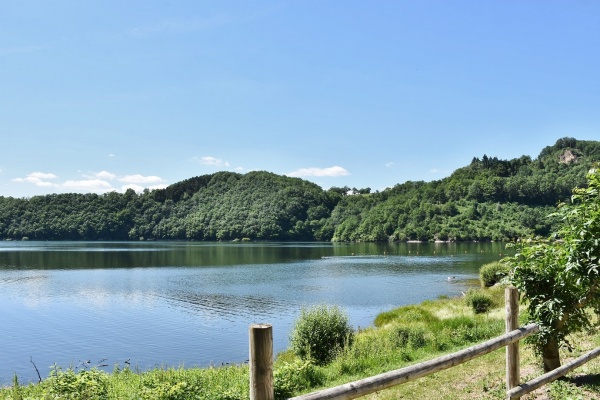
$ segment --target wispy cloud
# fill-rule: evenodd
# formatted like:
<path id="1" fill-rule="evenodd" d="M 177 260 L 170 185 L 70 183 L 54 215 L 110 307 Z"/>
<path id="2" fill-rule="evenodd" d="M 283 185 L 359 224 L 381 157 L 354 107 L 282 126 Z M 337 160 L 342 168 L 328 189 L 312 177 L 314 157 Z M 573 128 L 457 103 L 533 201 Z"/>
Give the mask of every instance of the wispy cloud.
<path id="1" fill-rule="evenodd" d="M 140 174 L 135 174 L 133 175 L 127 175 L 119 178 L 118 180 L 121 182 L 133 184 L 142 184 L 159 183 L 163 182 L 163 179 L 157 176 L 144 176 Z"/>
<path id="2" fill-rule="evenodd" d="M 57 184 L 49 181 L 58 178 L 57 176 L 51 173 L 35 172 L 29 174 L 24 178 L 15 178 L 11 181 L 18 182 L 24 182 L 33 184 L 37 186 L 44 187 L 48 187 L 57 186 Z"/>
<path id="3" fill-rule="evenodd" d="M 102 193 L 111 191 L 115 190 L 110 183 L 104 180 L 98 179 L 87 179 L 85 180 L 68 180 L 58 186 L 67 191 L 87 192 Z"/>
<path id="4" fill-rule="evenodd" d="M 321 168 L 314 167 L 306 168 L 301 168 L 295 171 L 286 174 L 287 176 L 294 177 L 337 177 L 350 175 L 350 172 L 344 168 L 339 166 L 331 166 L 333 167 Z"/>
<path id="5" fill-rule="evenodd" d="M 395 165 L 395 163 L 393 162 L 388 162 L 384 165 L 389 168 Z"/>
<path id="6" fill-rule="evenodd" d="M 161 177 L 151 175 L 147 176 L 136 174 L 122 176 L 106 171 L 89 174 L 82 174 L 83 179 L 70 179 L 63 182 L 57 182 L 58 176 L 52 173 L 36 172 L 30 173 L 26 177 L 13 179 L 14 182 L 28 183 L 40 187 L 50 187 L 60 191 L 70 192 L 103 193 L 114 191 L 119 191 L 124 192 L 128 189 L 133 189 L 137 192 L 141 192 L 146 189 L 151 190 L 165 188 L 167 185 Z M 118 189 L 114 187 L 111 181 L 116 181 L 126 183 Z"/>
<path id="7" fill-rule="evenodd" d="M 228 161 L 226 161 L 210 156 L 205 156 L 200 158 L 200 159 L 196 158 L 194 159 L 199 160 L 200 163 L 204 165 L 209 165 L 219 167 L 229 167 L 230 165 Z"/>

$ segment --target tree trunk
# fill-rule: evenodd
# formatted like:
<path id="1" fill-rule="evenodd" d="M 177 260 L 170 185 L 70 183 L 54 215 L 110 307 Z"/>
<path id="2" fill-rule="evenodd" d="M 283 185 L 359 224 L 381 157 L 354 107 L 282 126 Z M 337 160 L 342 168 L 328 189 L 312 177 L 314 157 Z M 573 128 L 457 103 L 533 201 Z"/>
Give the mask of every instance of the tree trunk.
<path id="1" fill-rule="evenodd" d="M 542 346 L 542 352 L 543 364 L 544 372 L 548 372 L 553 370 L 561 366 L 558 341 L 555 339 L 550 339 Z"/>

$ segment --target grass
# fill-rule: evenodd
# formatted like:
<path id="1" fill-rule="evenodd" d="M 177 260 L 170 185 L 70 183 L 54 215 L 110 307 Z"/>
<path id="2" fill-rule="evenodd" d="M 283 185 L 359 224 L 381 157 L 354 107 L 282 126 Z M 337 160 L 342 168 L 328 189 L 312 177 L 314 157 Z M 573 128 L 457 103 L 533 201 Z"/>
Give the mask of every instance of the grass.
<path id="1" fill-rule="evenodd" d="M 181 400 L 188 399 L 211 400 L 228 400 L 247 399 L 249 395 L 248 366 L 229 366 L 218 368 L 196 368 L 186 369 L 180 368 L 156 369 L 138 374 L 127 368 L 123 370 L 115 369 L 111 375 L 98 370 L 83 370 L 76 372 L 70 369 L 60 370 L 38 384 L 20 385 L 16 384 L 0 391 L 0 399 L 22 400 L 29 399 L 61 399 L 102 400 L 106 399 L 123 400 Z"/>
<path id="2" fill-rule="evenodd" d="M 504 329 L 504 289 L 494 287 L 486 291 L 493 300 L 493 306 L 487 313 L 476 314 L 463 298 L 445 298 L 399 308 L 380 314 L 375 321 L 375 326 L 356 333 L 353 344 L 341 351 L 331 363 L 321 367 L 302 360 L 289 351 L 279 354 L 274 365 L 276 398 L 284 398 L 338 385 L 410 365 L 478 343 L 502 333 Z M 117 368 L 111 375 L 100 372 L 87 373 L 57 370 L 40 384 L 18 385 L 0 390 L 0 399 L 120 399 L 167 400 L 190 399 L 235 400 L 249 398 L 248 366 L 242 365 L 218 368 L 158 369 L 141 373 Z M 487 355 L 438 373 L 364 397 L 364 399 L 390 400 L 399 398 L 416 399 L 505 399 L 505 351 L 499 350 Z M 524 399 L 600 399 L 600 360 L 596 359 L 575 370 L 563 380 L 556 381 L 522 398 Z M 521 372 L 523 382 L 543 374 L 540 363 L 528 345 L 521 344 Z M 563 363 L 600 345 L 600 336 L 582 333 L 571 338 L 575 351 L 561 355 Z"/>

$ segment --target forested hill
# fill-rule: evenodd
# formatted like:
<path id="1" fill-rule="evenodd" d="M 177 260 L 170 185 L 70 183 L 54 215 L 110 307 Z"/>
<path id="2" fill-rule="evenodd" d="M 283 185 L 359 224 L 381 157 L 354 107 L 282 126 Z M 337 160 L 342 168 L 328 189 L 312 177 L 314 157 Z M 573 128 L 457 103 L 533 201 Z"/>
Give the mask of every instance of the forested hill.
<path id="1" fill-rule="evenodd" d="M 526 156 L 510 160 L 500 160 L 495 157 L 475 157 L 469 165 L 457 170 L 448 178 L 430 182 L 406 182 L 380 192 L 372 193 L 367 189 L 332 188 L 326 191 L 314 184 L 298 178 L 291 178 L 261 171 L 242 174 L 223 172 L 191 178 L 162 189 L 136 194 L 132 189 L 124 193 L 90 194 L 57 194 L 21 199 L 0 196 L 0 239 L 61 240 L 310 240 L 365 241 L 412 240 L 504 240 L 535 235 L 548 235 L 554 222 L 548 216 L 559 201 L 568 200 L 573 187 L 586 185 L 585 175 L 594 162 L 600 161 L 600 142 L 564 138 L 543 149 L 536 159 Z"/>

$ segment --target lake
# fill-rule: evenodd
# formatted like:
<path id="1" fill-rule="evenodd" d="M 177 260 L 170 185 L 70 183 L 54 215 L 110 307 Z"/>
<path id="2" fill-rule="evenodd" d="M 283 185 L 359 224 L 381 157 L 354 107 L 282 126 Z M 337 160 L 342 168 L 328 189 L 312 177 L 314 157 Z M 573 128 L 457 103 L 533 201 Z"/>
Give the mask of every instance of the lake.
<path id="1" fill-rule="evenodd" d="M 122 367 L 127 363 L 142 370 L 158 366 L 179 367 L 204 366 L 246 362 L 248 356 L 248 326 L 254 323 L 272 323 L 275 353 L 287 349 L 289 332 L 302 307 L 325 303 L 338 305 L 347 312 L 354 327 L 369 327 L 378 313 L 399 306 L 439 297 L 460 295 L 478 275 L 481 264 L 501 259 L 507 253 L 503 243 L 312 243 L 110 242 L 17 242 L 3 241 L 0 246 L 0 385 L 9 384 L 16 373 L 21 382 L 38 381 L 34 363 L 44 379 L 54 364 L 64 368 L 100 365 L 109 372 L 117 363 Z"/>

